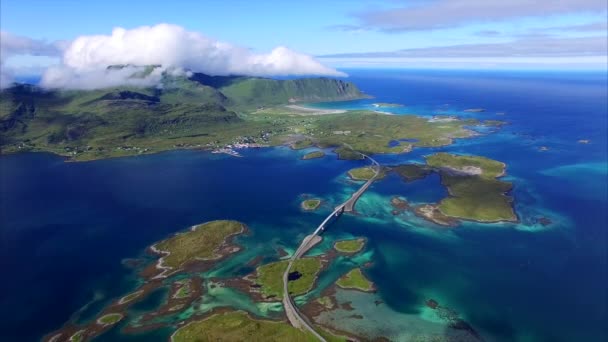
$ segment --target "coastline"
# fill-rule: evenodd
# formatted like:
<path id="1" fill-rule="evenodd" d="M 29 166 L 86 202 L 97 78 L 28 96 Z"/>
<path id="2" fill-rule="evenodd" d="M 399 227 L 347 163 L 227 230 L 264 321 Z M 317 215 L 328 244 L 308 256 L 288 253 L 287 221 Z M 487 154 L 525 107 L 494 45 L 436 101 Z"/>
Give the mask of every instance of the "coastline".
<path id="1" fill-rule="evenodd" d="M 321 109 L 299 105 L 287 105 L 284 107 L 298 111 L 305 112 L 302 114 L 313 115 L 319 115 L 338 114 L 342 114 L 347 112 L 347 110 L 333 110 Z"/>

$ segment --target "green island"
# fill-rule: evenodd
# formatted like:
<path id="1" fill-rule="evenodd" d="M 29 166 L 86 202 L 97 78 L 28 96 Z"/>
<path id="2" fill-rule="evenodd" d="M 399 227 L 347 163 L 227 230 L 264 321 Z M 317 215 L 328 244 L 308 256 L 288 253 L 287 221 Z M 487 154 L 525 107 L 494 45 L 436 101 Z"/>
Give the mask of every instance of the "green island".
<path id="1" fill-rule="evenodd" d="M 289 293 L 293 296 L 304 294 L 311 290 L 322 267 L 322 261 L 317 257 L 307 257 L 295 260 L 291 269 L 288 286 Z M 260 285 L 262 294 L 267 298 L 272 298 L 278 300 L 282 299 L 283 293 L 283 275 L 288 264 L 288 260 L 284 260 L 260 266 L 256 269 L 256 284 Z"/>
<path id="2" fill-rule="evenodd" d="M 204 260 L 215 259 L 219 257 L 216 252 L 225 242 L 228 237 L 244 232 L 244 225 L 238 221 L 222 220 L 218 220 L 196 225 L 186 232 L 180 233 L 153 246 L 153 250 L 158 253 L 164 255 L 159 262 L 159 267 L 166 269 L 175 270 L 184 267 L 186 263 L 196 260 Z"/>
<path id="3" fill-rule="evenodd" d="M 97 319 L 97 323 L 105 326 L 106 325 L 113 325 L 117 323 L 123 319 L 123 314 L 119 313 L 109 313 L 111 314 L 106 314 L 101 317 Z"/>
<path id="4" fill-rule="evenodd" d="M 374 287 L 373 283 L 366 278 L 363 274 L 360 268 L 355 268 L 340 278 L 336 281 L 336 285 L 342 288 L 347 289 L 354 289 L 366 292 L 373 291 Z"/>
<path id="5" fill-rule="evenodd" d="M 190 279 L 185 279 L 187 280 L 182 280 L 178 282 L 176 282 L 179 287 L 178 289 L 173 296 L 173 298 L 177 299 L 181 299 L 190 297 L 192 292 L 191 289 L 192 283 Z"/>
<path id="6" fill-rule="evenodd" d="M 119 299 L 118 303 L 121 304 L 125 304 L 130 302 L 136 299 L 142 295 L 144 291 L 140 290 L 139 290 L 127 295 L 126 295 Z"/>
<path id="7" fill-rule="evenodd" d="M 202 149 L 223 152 L 235 148 L 288 145 L 297 149 L 315 146 L 322 148 L 334 148 L 340 159 L 362 159 L 361 155 L 341 146 L 348 143 L 356 151 L 367 153 L 406 153 L 413 147 L 440 146 L 450 144 L 454 138 L 464 138 L 474 135 L 466 126 L 481 124 L 473 119 L 438 122 L 422 117 L 389 115 L 367 111 L 326 111 L 322 114 L 295 113 L 285 105 L 291 103 L 348 100 L 367 97 L 353 83 L 326 78 L 307 78 L 291 80 L 277 80 L 253 77 L 215 76 L 195 73 L 187 77 L 164 74 L 160 87 L 138 88 L 126 86 L 92 90 L 48 90 L 33 85 L 21 84 L 0 91 L 0 126 L 4 137 L 0 141 L 0 153 L 5 154 L 23 151 L 43 151 L 58 154 L 79 161 L 145 154 L 177 149 Z M 402 143 L 397 146 L 388 146 L 395 139 L 415 139 L 415 143 Z"/>
<path id="8" fill-rule="evenodd" d="M 341 240 L 334 243 L 334 249 L 335 249 L 339 252 L 353 254 L 358 252 L 362 250 L 365 244 L 366 240 L 363 238 L 359 238 L 357 239 Z"/>
<path id="9" fill-rule="evenodd" d="M 412 181 L 424 178 L 429 175 L 432 171 L 428 167 L 424 165 L 412 164 L 405 164 L 403 165 L 391 166 L 390 169 L 393 172 L 397 173 L 400 177 L 406 181 Z"/>
<path id="10" fill-rule="evenodd" d="M 321 200 L 319 199 L 307 199 L 303 201 L 302 200 L 301 207 L 302 209 L 308 211 L 316 210 L 320 205 L 321 204 Z"/>
<path id="11" fill-rule="evenodd" d="M 79 330 L 73 334 L 69 339 L 70 342 L 79 342 L 84 341 L 85 337 L 86 330 Z"/>
<path id="12" fill-rule="evenodd" d="M 385 108 L 398 107 L 402 107 L 405 105 L 394 103 L 386 103 L 383 102 L 379 103 L 373 103 L 372 106 L 378 108 Z"/>
<path id="13" fill-rule="evenodd" d="M 318 340 L 312 334 L 293 327 L 287 323 L 282 321 L 272 321 L 264 319 L 253 319 L 246 313 L 242 311 L 235 311 L 216 314 L 204 319 L 192 322 L 178 329 L 171 337 L 171 342 L 210 341 L 292 341 L 313 342 Z M 335 336 L 324 331 L 319 331 L 323 337 L 330 341 L 345 341 L 345 339 Z"/>
<path id="14" fill-rule="evenodd" d="M 373 168 L 371 167 L 360 167 L 362 168 L 358 168 L 352 169 L 347 172 L 349 177 L 354 180 L 361 181 L 365 180 L 366 181 L 374 177 L 375 176 L 375 172 Z M 381 170 L 377 178 L 377 180 L 383 179 L 386 175 L 384 170 Z"/>
<path id="15" fill-rule="evenodd" d="M 476 156 L 462 156 L 445 153 L 439 153 L 426 157 L 427 164 L 440 172 L 442 183 L 448 189 L 450 196 L 439 203 L 437 207 L 441 213 L 448 217 L 483 222 L 516 221 L 517 217 L 514 212 L 512 204 L 512 198 L 504 194 L 512 189 L 512 184 L 497 179 L 505 174 L 505 164 L 488 158 Z"/>
<path id="16" fill-rule="evenodd" d="M 308 153 L 303 156 L 302 159 L 305 160 L 320 158 L 324 157 L 325 155 L 326 154 L 322 151 L 315 151 Z"/>

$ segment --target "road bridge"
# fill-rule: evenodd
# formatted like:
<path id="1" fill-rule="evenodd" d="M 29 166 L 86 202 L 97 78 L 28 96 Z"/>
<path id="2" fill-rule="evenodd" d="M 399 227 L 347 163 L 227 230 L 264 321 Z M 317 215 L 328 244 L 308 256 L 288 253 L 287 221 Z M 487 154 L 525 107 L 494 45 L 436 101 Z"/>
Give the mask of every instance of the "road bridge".
<path id="1" fill-rule="evenodd" d="M 335 208 L 315 230 L 312 234 L 306 236 L 298 248 L 294 253 L 289 260 L 288 265 L 283 275 L 283 304 L 287 318 L 292 326 L 299 329 L 305 329 L 315 336 L 319 341 L 326 342 L 324 338 L 316 332 L 305 316 L 301 314 L 289 293 L 288 286 L 288 277 L 294 262 L 305 254 L 323 239 L 319 235 L 326 230 L 327 226 L 338 218 L 345 212 L 352 212 L 357 201 L 360 197 L 376 179 L 380 174 L 381 168 L 380 164 L 370 157 L 362 153 L 365 158 L 369 159 L 372 163 L 375 174 L 345 202 Z"/>

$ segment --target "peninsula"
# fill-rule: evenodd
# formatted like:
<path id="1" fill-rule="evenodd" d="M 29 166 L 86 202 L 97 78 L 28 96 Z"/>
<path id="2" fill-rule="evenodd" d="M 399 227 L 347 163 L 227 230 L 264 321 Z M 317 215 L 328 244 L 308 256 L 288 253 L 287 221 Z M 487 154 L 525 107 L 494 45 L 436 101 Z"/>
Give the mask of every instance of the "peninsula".
<path id="1" fill-rule="evenodd" d="M 466 138 L 475 134 L 466 127 L 481 124 L 474 119 L 439 122 L 416 116 L 383 115 L 372 111 L 327 111 L 322 115 L 297 107 L 294 103 L 350 100 L 368 97 L 352 83 L 326 78 L 307 78 L 291 80 L 276 80 L 263 78 L 230 76 L 210 76 L 194 72 L 190 77 L 164 75 L 160 87 L 149 88 L 119 87 L 91 90 L 50 90 L 31 85 L 21 84 L 0 91 L 0 127 L 3 137 L 0 141 L 0 153 L 4 154 L 25 151 L 42 151 L 54 153 L 78 161 L 154 153 L 176 149 L 202 149 L 238 155 L 237 149 L 251 147 L 290 145 L 296 149 L 309 147 L 334 148 L 340 159 L 359 159 L 361 155 L 340 147 L 347 143 L 356 151 L 368 154 L 381 153 L 407 153 L 414 147 L 430 147 L 448 145 L 455 138 Z M 307 158 L 321 156 L 317 152 Z M 394 146 L 390 141 L 400 141 Z"/>

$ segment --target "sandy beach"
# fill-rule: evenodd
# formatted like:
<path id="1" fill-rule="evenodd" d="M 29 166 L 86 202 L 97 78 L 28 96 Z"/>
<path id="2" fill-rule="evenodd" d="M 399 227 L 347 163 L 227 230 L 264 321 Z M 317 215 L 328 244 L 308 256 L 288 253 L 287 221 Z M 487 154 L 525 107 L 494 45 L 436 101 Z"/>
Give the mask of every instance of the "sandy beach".
<path id="1" fill-rule="evenodd" d="M 346 110 L 329 110 L 314 108 L 307 107 L 296 105 L 287 105 L 286 107 L 290 109 L 302 112 L 302 114 L 313 115 L 318 115 L 337 114 L 341 114 L 346 112 Z"/>

